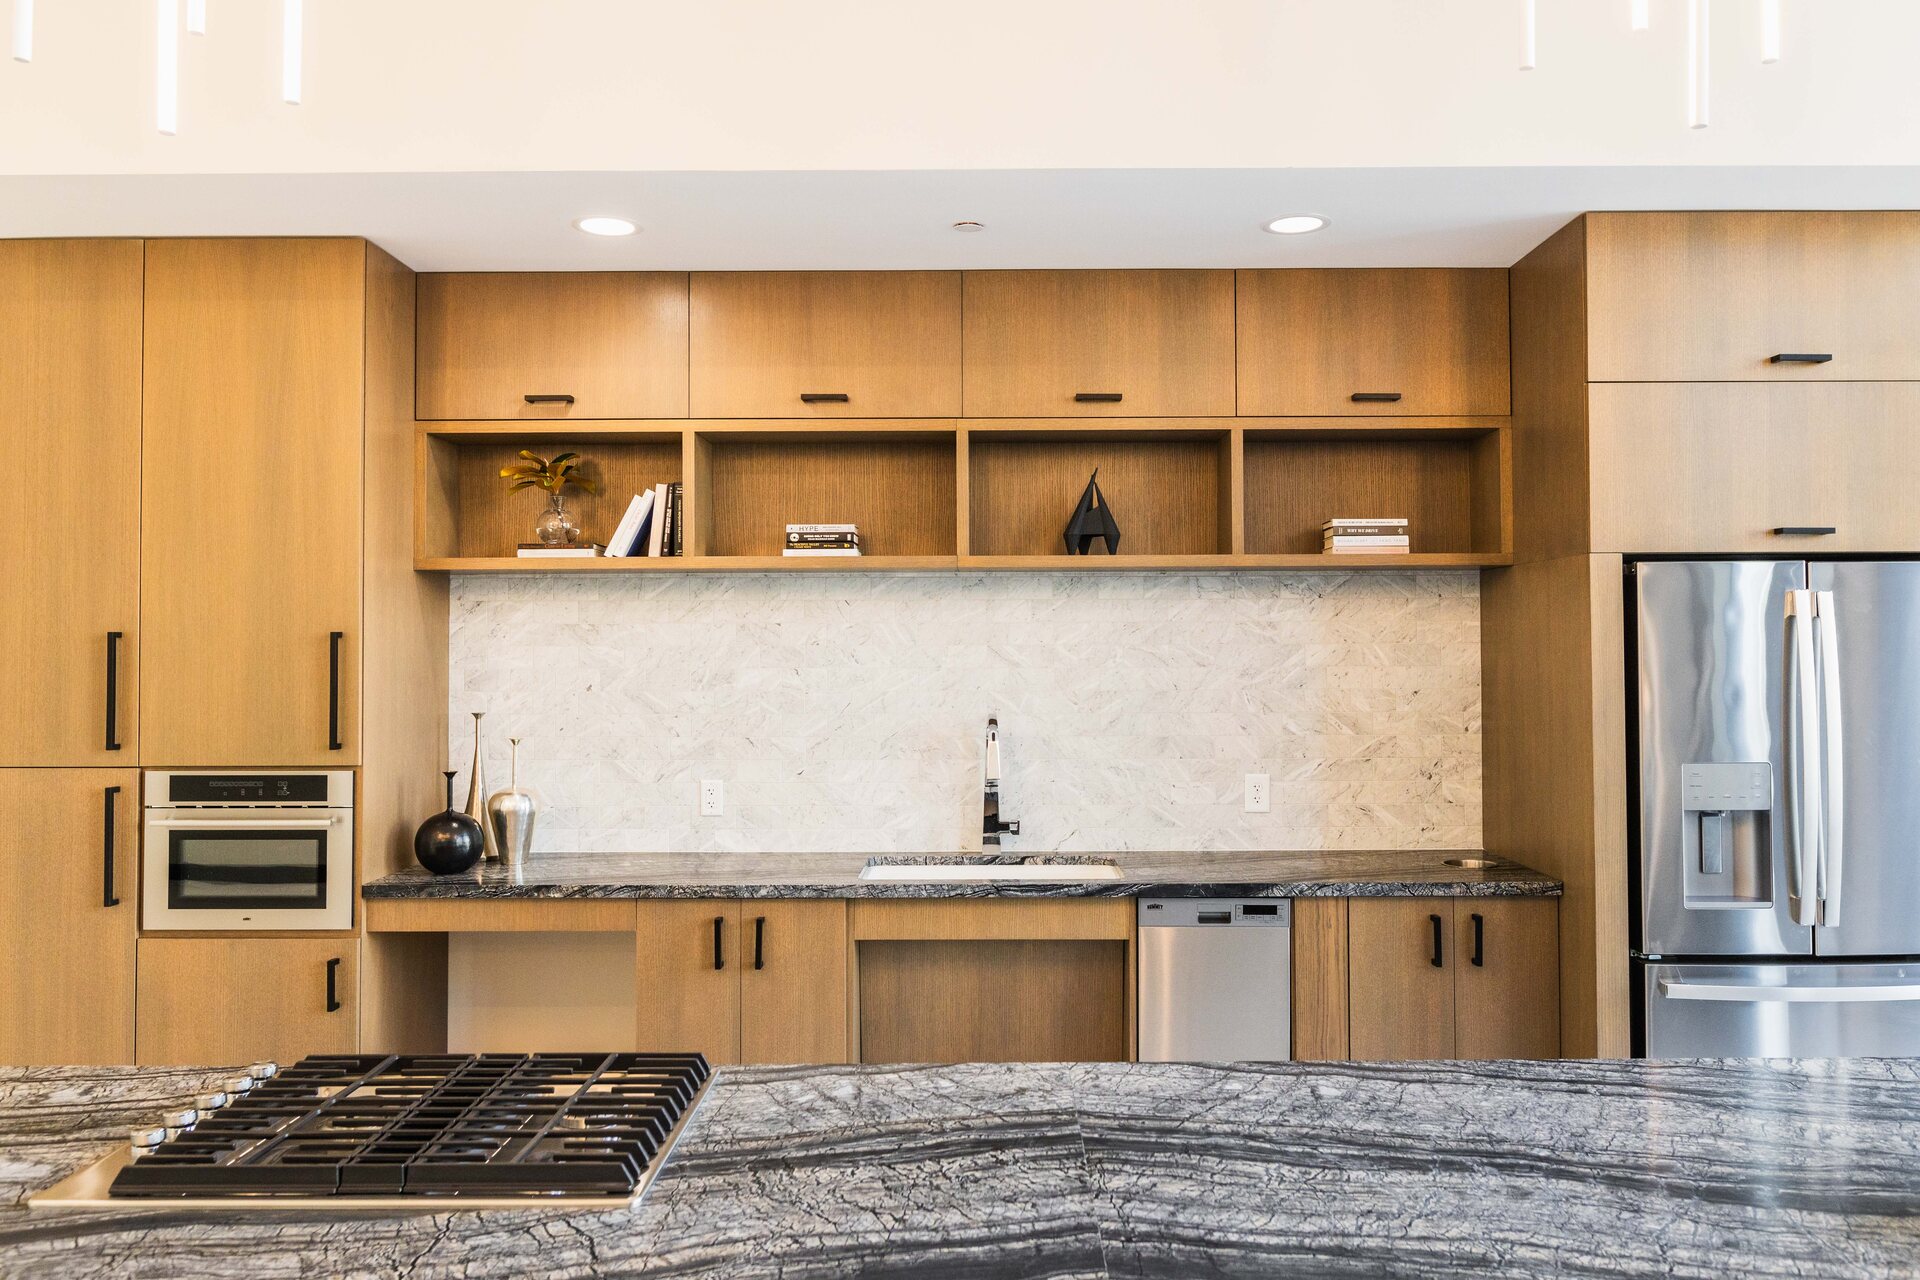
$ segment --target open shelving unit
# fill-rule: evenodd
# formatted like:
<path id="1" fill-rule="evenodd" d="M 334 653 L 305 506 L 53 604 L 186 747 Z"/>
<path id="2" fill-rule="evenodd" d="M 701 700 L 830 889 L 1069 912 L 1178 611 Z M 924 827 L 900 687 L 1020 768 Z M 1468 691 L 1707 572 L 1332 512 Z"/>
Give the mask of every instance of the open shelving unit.
<path id="1" fill-rule="evenodd" d="M 475 573 L 670 572 L 865 572 L 947 570 L 1043 571 L 1476 568 L 1511 563 L 1511 440 L 1507 418 L 1241 418 L 839 421 L 431 421 L 419 423 L 416 569 Z M 588 537 L 604 541 L 635 491 L 667 480 L 684 483 L 687 555 L 661 558 L 521 559 L 513 551 L 531 532 L 541 495 L 506 492 L 497 472 L 521 450 L 580 453 L 600 493 L 569 492 L 568 504 Z M 1335 515 L 1405 515 L 1412 523 L 1414 553 L 1395 556 L 1329 556 L 1318 552 L 1321 522 Z M 1061 534 L 1094 468 L 1123 533 L 1120 555 L 1067 556 Z M 778 554 L 788 521 L 852 521 L 859 526 L 866 555 L 856 558 L 787 558 Z"/>

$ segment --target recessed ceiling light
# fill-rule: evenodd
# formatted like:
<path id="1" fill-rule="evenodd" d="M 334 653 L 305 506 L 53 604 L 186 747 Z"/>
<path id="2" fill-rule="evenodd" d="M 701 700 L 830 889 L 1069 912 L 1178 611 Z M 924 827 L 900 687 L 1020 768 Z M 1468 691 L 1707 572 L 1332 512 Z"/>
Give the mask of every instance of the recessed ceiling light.
<path id="1" fill-rule="evenodd" d="M 1315 215 L 1291 215 L 1275 219 L 1267 224 L 1265 228 L 1268 232 L 1283 235 L 1305 234 L 1320 230 L 1328 225 L 1328 219 Z"/>
<path id="2" fill-rule="evenodd" d="M 579 231 L 598 236 L 616 237 L 634 234 L 637 229 L 636 224 L 626 219 L 609 216 L 590 216 L 577 219 L 572 224 Z"/>
<path id="3" fill-rule="evenodd" d="M 953 223 L 951 227 L 954 231 L 964 233 L 974 233 L 982 231 L 986 228 L 982 222 L 966 220 Z"/>

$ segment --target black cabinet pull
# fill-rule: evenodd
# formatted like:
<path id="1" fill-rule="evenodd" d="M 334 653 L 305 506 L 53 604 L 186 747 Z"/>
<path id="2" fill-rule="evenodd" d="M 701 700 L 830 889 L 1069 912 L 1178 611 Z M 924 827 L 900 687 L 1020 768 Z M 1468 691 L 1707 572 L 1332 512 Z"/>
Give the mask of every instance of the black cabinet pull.
<path id="1" fill-rule="evenodd" d="M 329 632 L 329 750 L 337 751 L 343 749 L 340 733 L 340 654 L 344 633 L 339 631 Z"/>
<path id="2" fill-rule="evenodd" d="M 1478 913 L 1472 913 L 1471 918 L 1473 925 L 1473 949 L 1470 962 L 1473 966 L 1484 967 L 1484 917 Z"/>
<path id="3" fill-rule="evenodd" d="M 1079 403 L 1117 403 L 1122 401 L 1124 393 L 1114 392 L 1080 392 L 1075 394 L 1074 400 Z"/>
<path id="4" fill-rule="evenodd" d="M 115 837 L 116 801 L 122 787 L 116 785 L 104 787 L 103 822 L 104 831 L 103 848 L 103 906 L 109 908 L 119 906 L 122 900 L 115 895 L 116 865 L 116 841 Z"/>
<path id="5" fill-rule="evenodd" d="M 754 951 L 753 968 L 757 970 L 765 969 L 763 952 L 766 917 L 758 916 L 755 921 Z"/>
<path id="6" fill-rule="evenodd" d="M 1770 531 L 1774 534 L 1781 536 L 1823 536 L 1837 534 L 1837 528 L 1833 526 L 1777 526 Z"/>
<path id="7" fill-rule="evenodd" d="M 811 404 L 826 403 L 849 403 L 851 397 L 846 393 L 801 393 L 800 398 L 803 403 Z"/>
<path id="8" fill-rule="evenodd" d="M 575 397 L 571 394 L 527 394 L 522 397 L 528 405 L 549 404 L 561 404 L 572 405 L 575 401 Z"/>
<path id="9" fill-rule="evenodd" d="M 1357 392 L 1351 394 L 1350 401 L 1357 403 L 1391 403 L 1400 401 L 1403 393 L 1395 392 Z"/>
<path id="10" fill-rule="evenodd" d="M 1429 916 L 1432 929 L 1432 952 L 1430 962 L 1433 967 L 1443 967 L 1443 926 L 1442 917 L 1436 913 Z"/>
<path id="11" fill-rule="evenodd" d="M 1832 361 L 1834 357 L 1831 353 L 1781 353 L 1771 356 L 1769 362 L 1777 364 L 1781 363 L 1822 364 Z"/>
<path id="12" fill-rule="evenodd" d="M 105 749 L 111 751 L 121 750 L 122 746 L 117 737 L 117 709 L 118 647 L 124 633 L 110 630 L 107 634 L 105 718 Z"/>
<path id="13" fill-rule="evenodd" d="M 713 921 L 713 967 L 715 971 L 724 970 L 723 938 L 724 916 L 716 916 Z"/>
<path id="14" fill-rule="evenodd" d="M 341 959 L 336 957 L 328 960 L 326 966 L 326 1012 L 332 1013 L 340 1010 L 343 1006 L 338 998 L 337 981 Z"/>

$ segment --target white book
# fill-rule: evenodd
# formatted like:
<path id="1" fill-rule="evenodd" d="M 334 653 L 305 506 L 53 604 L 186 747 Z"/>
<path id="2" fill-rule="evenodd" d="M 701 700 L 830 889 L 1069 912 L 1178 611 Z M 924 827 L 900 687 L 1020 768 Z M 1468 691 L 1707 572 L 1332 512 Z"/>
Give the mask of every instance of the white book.
<path id="1" fill-rule="evenodd" d="M 801 549 L 790 547 L 784 550 L 782 554 L 788 557 L 843 557 L 848 556 L 857 557 L 861 555 L 859 548 L 813 549 Z"/>
<path id="2" fill-rule="evenodd" d="M 850 523 L 790 523 L 785 526 L 788 533 L 857 533 L 857 525 Z"/>
<path id="3" fill-rule="evenodd" d="M 602 547 L 595 546 L 548 548 L 522 548 L 517 550 L 517 556 L 521 558 L 558 558 L 593 557 L 602 553 Z"/>
<path id="4" fill-rule="evenodd" d="M 607 555 L 617 557 L 632 556 L 637 543 L 646 530 L 654 499 L 654 491 L 650 490 L 634 496 L 607 544 Z"/>
<path id="5" fill-rule="evenodd" d="M 1410 539 L 1403 535 L 1337 535 L 1329 534 L 1323 537 L 1323 545 L 1344 548 L 1375 547 L 1405 547 L 1410 545 Z"/>
<path id="6" fill-rule="evenodd" d="M 1409 522 L 1407 518 L 1390 518 L 1386 517 L 1372 518 L 1348 517 L 1327 520 L 1323 524 L 1323 530 L 1360 526 L 1385 526 L 1406 527 Z"/>
<path id="7" fill-rule="evenodd" d="M 657 557 L 662 554 L 662 540 L 665 524 L 664 518 L 656 518 L 651 521 L 647 536 L 645 555 Z M 653 489 L 653 508 L 656 513 L 664 513 L 667 500 L 667 483 L 661 483 Z"/>
<path id="8" fill-rule="evenodd" d="M 1365 555 L 1403 555 L 1410 554 L 1410 548 L 1405 546 L 1389 547 L 1377 546 L 1345 547 L 1324 546 L 1322 554 Z"/>

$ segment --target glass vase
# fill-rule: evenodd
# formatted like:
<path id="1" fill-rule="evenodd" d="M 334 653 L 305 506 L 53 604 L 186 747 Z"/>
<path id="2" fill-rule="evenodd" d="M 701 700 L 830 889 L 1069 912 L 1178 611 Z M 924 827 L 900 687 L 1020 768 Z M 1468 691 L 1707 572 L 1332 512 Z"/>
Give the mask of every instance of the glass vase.
<path id="1" fill-rule="evenodd" d="M 566 546 L 576 540 L 580 532 L 579 526 L 572 521 L 564 506 L 564 501 L 559 493 L 549 494 L 549 505 L 536 520 L 536 534 L 543 545 L 550 547 Z"/>

